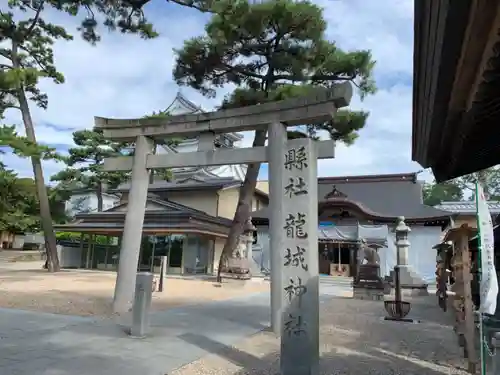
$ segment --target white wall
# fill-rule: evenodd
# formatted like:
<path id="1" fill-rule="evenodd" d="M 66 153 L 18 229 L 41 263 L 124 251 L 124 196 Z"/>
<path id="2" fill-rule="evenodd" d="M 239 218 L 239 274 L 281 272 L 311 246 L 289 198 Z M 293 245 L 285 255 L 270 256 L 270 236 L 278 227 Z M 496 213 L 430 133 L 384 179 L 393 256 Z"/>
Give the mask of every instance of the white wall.
<path id="1" fill-rule="evenodd" d="M 65 210 L 68 216 L 73 216 L 79 213 L 84 212 L 93 212 L 97 211 L 97 197 L 95 193 L 84 193 L 80 194 L 75 194 L 71 196 L 69 200 L 65 202 Z M 109 209 L 118 204 L 119 204 L 120 198 L 116 196 L 108 194 L 103 194 L 103 210 Z"/>
<path id="2" fill-rule="evenodd" d="M 80 268 L 82 264 L 81 265 L 82 259 L 82 249 L 79 247 L 64 247 L 57 244 L 57 249 L 60 265 L 63 268 Z"/>
<path id="3" fill-rule="evenodd" d="M 408 238 L 410 243 L 410 247 L 408 253 L 408 263 L 425 282 L 435 282 L 436 258 L 436 250 L 431 247 L 440 242 L 441 230 L 439 226 L 432 227 L 418 226 L 412 226 Z M 388 275 L 396 264 L 396 255 L 395 236 L 394 229 L 390 227 L 388 239 L 388 248 L 383 248 L 379 250 L 381 265 L 381 275 Z"/>
<path id="4" fill-rule="evenodd" d="M 264 270 L 270 270 L 270 253 L 269 232 L 268 227 L 261 227 L 257 227 L 257 244 L 252 246 L 252 254 L 254 261 L 257 265 L 259 267 Z"/>

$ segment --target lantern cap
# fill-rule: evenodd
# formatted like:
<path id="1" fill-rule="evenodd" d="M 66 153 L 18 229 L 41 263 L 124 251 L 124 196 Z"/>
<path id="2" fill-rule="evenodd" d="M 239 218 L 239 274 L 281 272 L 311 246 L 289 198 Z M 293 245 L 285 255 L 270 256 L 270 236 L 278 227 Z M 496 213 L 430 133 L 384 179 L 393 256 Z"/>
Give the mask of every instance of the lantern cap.
<path id="1" fill-rule="evenodd" d="M 243 229 L 244 233 L 252 232 L 256 230 L 256 229 L 252 222 L 252 218 L 250 217 L 249 217 L 245 224 L 244 228 Z"/>
<path id="2" fill-rule="evenodd" d="M 404 216 L 401 216 L 397 218 L 397 225 L 395 229 L 396 232 L 411 232 L 411 231 L 410 227 L 407 226 L 404 220 L 405 220 Z"/>

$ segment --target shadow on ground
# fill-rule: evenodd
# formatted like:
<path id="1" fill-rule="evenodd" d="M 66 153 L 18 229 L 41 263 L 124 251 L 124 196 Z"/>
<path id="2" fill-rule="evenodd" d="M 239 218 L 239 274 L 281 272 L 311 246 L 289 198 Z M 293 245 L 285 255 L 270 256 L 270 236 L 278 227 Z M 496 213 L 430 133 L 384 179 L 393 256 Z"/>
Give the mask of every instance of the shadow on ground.
<path id="1" fill-rule="evenodd" d="M 321 345 L 320 374 L 412 374 L 425 375 L 448 374 L 465 374 L 465 364 L 461 357 L 448 317 L 435 306 L 429 298 L 419 298 L 414 304 L 413 316 L 423 321 L 417 324 L 383 321 L 385 313 L 382 302 L 362 301 L 339 297 L 333 297 L 325 303 L 321 321 Z M 196 333 L 186 333 L 180 337 L 187 342 L 215 355 L 221 359 L 233 365 L 233 371 L 226 374 L 242 375 L 246 374 L 259 375 L 279 373 L 279 340 L 270 333 L 261 333 L 253 337 L 256 341 L 255 348 L 247 347 L 243 350 L 225 345 L 208 336 L 203 336 Z M 263 355 L 262 348 L 267 346 L 269 350 Z M 180 369 L 175 374 L 189 374 Z"/>
<path id="2" fill-rule="evenodd" d="M 265 320 L 269 319 L 268 296 L 228 301 L 217 301 L 194 307 L 186 306 L 152 314 L 151 319 L 152 333 L 145 339 L 130 338 L 122 327 L 109 320 L 51 314 L 45 314 L 5 309 L 0 312 L 0 374 L 33 375 L 91 375 L 95 374 L 146 375 L 161 375 L 209 354 L 202 348 L 188 343 L 180 338 L 183 334 L 196 333 L 206 337 L 211 337 L 218 342 L 230 346 L 259 331 L 266 325 Z M 264 323 L 259 322 L 260 317 L 265 318 Z"/>
<path id="3" fill-rule="evenodd" d="M 238 345 L 239 350 L 232 346 L 243 342 L 242 338 L 252 335 L 265 327 L 269 317 L 268 296 L 264 295 L 257 298 L 245 298 L 201 304 L 195 307 L 183 307 L 151 314 L 152 334 L 147 339 L 132 339 L 118 326 L 109 321 L 71 318 L 52 315 L 39 320 L 34 315 L 22 314 L 0 315 L 0 374 L 33 375 L 89 375 L 93 374 L 148 375 L 171 374 L 173 370 L 213 353 L 237 367 L 232 373 L 216 369 L 218 374 L 259 375 L 279 373 L 279 340 L 270 333 L 262 332 L 253 337 L 262 336 L 256 348 Z M 329 297 L 321 305 L 321 374 L 417 374 L 421 375 L 462 374 L 463 364 L 453 331 L 443 313 L 428 298 L 414 304 L 413 315 L 423 320 L 422 324 L 408 324 L 384 321 L 384 303 Z"/>

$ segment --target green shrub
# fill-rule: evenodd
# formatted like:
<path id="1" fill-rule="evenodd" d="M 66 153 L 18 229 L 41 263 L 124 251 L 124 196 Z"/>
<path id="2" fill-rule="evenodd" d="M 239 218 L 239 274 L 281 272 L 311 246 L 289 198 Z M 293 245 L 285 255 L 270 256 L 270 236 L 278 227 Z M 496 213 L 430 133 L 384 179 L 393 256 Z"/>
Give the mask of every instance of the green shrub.
<path id="1" fill-rule="evenodd" d="M 56 233 L 56 239 L 59 240 L 63 240 L 70 241 L 79 242 L 81 238 L 81 233 L 73 232 L 60 232 Z M 96 235 L 95 238 L 95 243 L 105 245 L 110 243 L 111 241 L 110 237 L 101 235 Z M 84 236 L 87 238 L 84 240 L 88 241 L 88 236 Z"/>

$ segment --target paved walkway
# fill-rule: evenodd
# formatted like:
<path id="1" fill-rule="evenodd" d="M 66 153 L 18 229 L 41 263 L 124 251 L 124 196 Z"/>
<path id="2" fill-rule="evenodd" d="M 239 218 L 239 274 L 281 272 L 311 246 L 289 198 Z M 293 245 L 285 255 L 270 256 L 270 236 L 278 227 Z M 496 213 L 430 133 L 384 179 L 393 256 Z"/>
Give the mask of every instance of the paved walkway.
<path id="1" fill-rule="evenodd" d="M 154 313 L 151 318 L 152 335 L 145 339 L 132 339 L 125 334 L 124 330 L 111 321 L 80 317 L 74 317 L 4 309 L 0 309 L 0 374 L 19 375 L 153 375 L 164 375 L 179 367 L 209 354 L 211 349 L 190 340 L 194 337 L 205 337 L 224 346 L 232 346 L 269 325 L 269 295 L 265 293 L 224 301 L 220 301 L 173 309 L 163 312 Z M 346 287 L 333 285 L 321 285 L 322 303 L 347 292 Z"/>
<path id="2" fill-rule="evenodd" d="M 230 300 L 172 309 L 164 312 L 154 313 L 151 317 L 152 335 L 145 339 L 133 339 L 128 337 L 123 329 L 110 320 L 102 320 L 80 317 L 73 317 L 5 309 L 0 309 L 0 374 L 19 375 L 109 375 L 163 375 L 176 368 L 207 354 L 205 351 L 183 340 L 181 336 L 194 333 L 211 338 L 226 345 L 231 345 L 242 339 L 263 329 L 268 325 L 269 313 L 267 293 Z"/>

